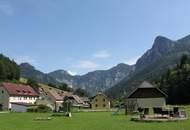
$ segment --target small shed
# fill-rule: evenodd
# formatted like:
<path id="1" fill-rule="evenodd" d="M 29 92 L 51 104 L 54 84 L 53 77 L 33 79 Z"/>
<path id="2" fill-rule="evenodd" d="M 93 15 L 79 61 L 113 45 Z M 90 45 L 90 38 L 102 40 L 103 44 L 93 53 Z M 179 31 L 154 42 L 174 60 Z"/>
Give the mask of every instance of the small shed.
<path id="1" fill-rule="evenodd" d="M 158 88 L 153 86 L 153 85 L 146 81 L 145 81 L 137 87 L 134 91 L 127 96 L 126 101 L 126 105 L 127 111 L 133 112 L 131 111 L 137 111 L 140 107 L 140 109 L 153 108 L 162 107 L 166 105 L 166 94 L 163 92 Z"/>
<path id="2" fill-rule="evenodd" d="M 33 107 L 37 105 L 35 105 L 30 103 L 23 103 L 17 102 L 19 103 L 13 102 L 15 103 L 11 103 L 12 107 L 11 111 L 14 112 L 27 112 L 27 110 L 29 107 Z"/>

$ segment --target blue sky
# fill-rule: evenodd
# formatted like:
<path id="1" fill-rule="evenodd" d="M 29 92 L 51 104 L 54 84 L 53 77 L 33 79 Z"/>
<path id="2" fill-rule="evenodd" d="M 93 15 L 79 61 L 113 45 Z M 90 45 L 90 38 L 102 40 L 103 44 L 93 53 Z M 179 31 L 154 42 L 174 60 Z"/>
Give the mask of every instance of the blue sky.
<path id="1" fill-rule="evenodd" d="M 14 59 L 19 63 L 24 62 L 28 62 L 44 72 L 49 72 L 58 69 L 64 69 L 75 74 L 82 74 L 98 69 L 107 69 L 121 62 L 131 64 L 135 63 L 136 59 L 152 46 L 155 36 L 162 35 L 175 40 L 190 34 L 190 0 L 0 0 L 0 52 Z"/>

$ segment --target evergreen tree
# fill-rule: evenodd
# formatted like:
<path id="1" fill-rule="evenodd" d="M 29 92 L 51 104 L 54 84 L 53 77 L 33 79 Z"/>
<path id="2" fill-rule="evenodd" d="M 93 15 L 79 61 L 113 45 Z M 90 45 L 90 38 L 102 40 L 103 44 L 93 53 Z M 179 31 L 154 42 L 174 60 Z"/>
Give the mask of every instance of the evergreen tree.
<path id="1" fill-rule="evenodd" d="M 159 82 L 161 83 L 156 83 L 161 85 L 159 87 L 163 90 L 168 94 L 168 100 L 167 100 L 169 104 L 189 104 L 190 102 L 190 86 L 189 88 L 190 82 L 190 63 L 188 57 L 189 56 L 183 55 L 181 59 L 180 64 L 175 67 L 172 69 L 167 71 L 167 73 L 161 77 L 160 81 Z"/>
<path id="2" fill-rule="evenodd" d="M 181 59 L 180 64 L 180 68 L 183 68 L 184 65 L 188 63 L 188 56 L 184 54 Z"/>
<path id="3" fill-rule="evenodd" d="M 19 80 L 20 76 L 20 69 L 18 65 L 13 61 L 12 61 L 7 57 L 3 56 L 5 55 L 0 54 L 0 80 L 5 81 L 3 80 L 8 80 L 12 81 L 15 80 Z"/>
<path id="4" fill-rule="evenodd" d="M 6 74 L 4 64 L 3 65 L 2 61 L 0 61 L 0 80 L 5 80 L 6 78 Z"/>

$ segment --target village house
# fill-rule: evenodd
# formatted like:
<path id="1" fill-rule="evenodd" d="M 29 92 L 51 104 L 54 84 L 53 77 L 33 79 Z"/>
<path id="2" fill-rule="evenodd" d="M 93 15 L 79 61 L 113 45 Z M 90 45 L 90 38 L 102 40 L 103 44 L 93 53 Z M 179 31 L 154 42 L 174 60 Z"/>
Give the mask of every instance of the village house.
<path id="1" fill-rule="evenodd" d="M 59 89 L 44 85 L 41 85 L 40 90 L 40 97 L 38 101 L 37 100 L 37 104 L 42 104 L 48 106 L 54 111 L 59 111 L 62 107 L 63 101 L 66 96 L 68 97 L 71 102 L 73 107 L 77 107 L 82 108 L 80 107 L 85 108 L 90 106 L 84 102 L 83 101 L 79 96 L 75 95 L 74 95 L 70 92 L 64 91 Z"/>
<path id="2" fill-rule="evenodd" d="M 27 105 L 31 105 L 35 104 L 35 103 L 38 98 L 38 94 L 33 88 L 28 85 L 15 84 L 11 83 L 1 83 L 0 86 L 0 110 L 10 110 L 15 111 L 23 109 L 23 107 Z M 16 104 L 19 105 L 17 108 Z M 13 110 L 14 109 L 16 110 Z"/>
<path id="3" fill-rule="evenodd" d="M 137 111 L 139 109 L 144 109 L 148 110 L 150 108 L 155 108 L 164 107 L 166 104 L 166 94 L 160 90 L 161 89 L 155 87 L 151 84 L 145 81 L 137 87 L 134 91 L 127 96 L 126 103 L 126 107 L 127 111 Z"/>
<path id="4" fill-rule="evenodd" d="M 98 92 L 97 95 L 92 98 L 91 104 L 91 108 L 94 109 L 110 109 L 110 102 L 107 96 L 102 93 L 103 92 Z"/>

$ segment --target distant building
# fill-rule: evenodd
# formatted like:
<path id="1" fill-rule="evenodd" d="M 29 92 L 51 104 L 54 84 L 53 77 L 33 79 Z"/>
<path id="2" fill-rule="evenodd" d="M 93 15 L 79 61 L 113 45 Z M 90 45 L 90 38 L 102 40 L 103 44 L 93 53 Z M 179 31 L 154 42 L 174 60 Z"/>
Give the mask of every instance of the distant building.
<path id="1" fill-rule="evenodd" d="M 72 95 L 68 96 L 68 97 L 73 107 L 84 108 L 89 108 L 90 107 L 88 103 L 83 100 L 84 99 L 76 95 Z"/>
<path id="2" fill-rule="evenodd" d="M 37 104 L 39 105 L 40 104 L 45 105 L 49 107 L 54 111 L 59 111 L 59 110 L 62 106 L 63 101 L 64 97 L 69 95 L 71 94 L 65 91 L 60 90 L 60 89 L 55 88 L 44 85 L 40 85 L 40 90 L 39 88 L 40 96 L 39 100 L 37 100 Z"/>
<path id="3" fill-rule="evenodd" d="M 94 109 L 110 109 L 110 102 L 107 96 L 100 92 L 98 93 L 97 94 L 97 95 L 92 98 L 91 104 L 91 108 Z"/>
<path id="4" fill-rule="evenodd" d="M 28 104 L 35 104 L 35 103 L 38 98 L 38 94 L 33 88 L 28 85 L 15 84 L 11 83 L 1 83 L 0 86 L 0 109 L 2 110 L 6 110 L 10 109 L 10 110 L 12 109 L 12 105 L 16 103 L 18 104 L 20 103 L 24 103 L 25 105 Z"/>
<path id="5" fill-rule="evenodd" d="M 75 95 L 74 95 L 70 92 L 65 91 L 55 88 L 43 85 L 41 85 L 40 90 L 40 97 L 38 101 L 37 100 L 37 104 L 42 104 L 48 106 L 54 111 L 59 111 L 61 109 L 63 102 L 64 98 L 67 96 L 71 102 L 73 107 L 89 107 L 89 105 L 84 102 L 83 101 L 79 96 Z"/>
<path id="6" fill-rule="evenodd" d="M 151 108 L 162 107 L 166 105 L 166 94 L 160 90 L 161 89 L 155 87 L 149 83 L 145 81 L 141 84 L 141 85 L 136 88 L 132 93 L 127 96 L 126 102 L 126 106 L 128 111 L 137 111 L 139 107 L 140 108 L 143 109 L 147 108 Z"/>

